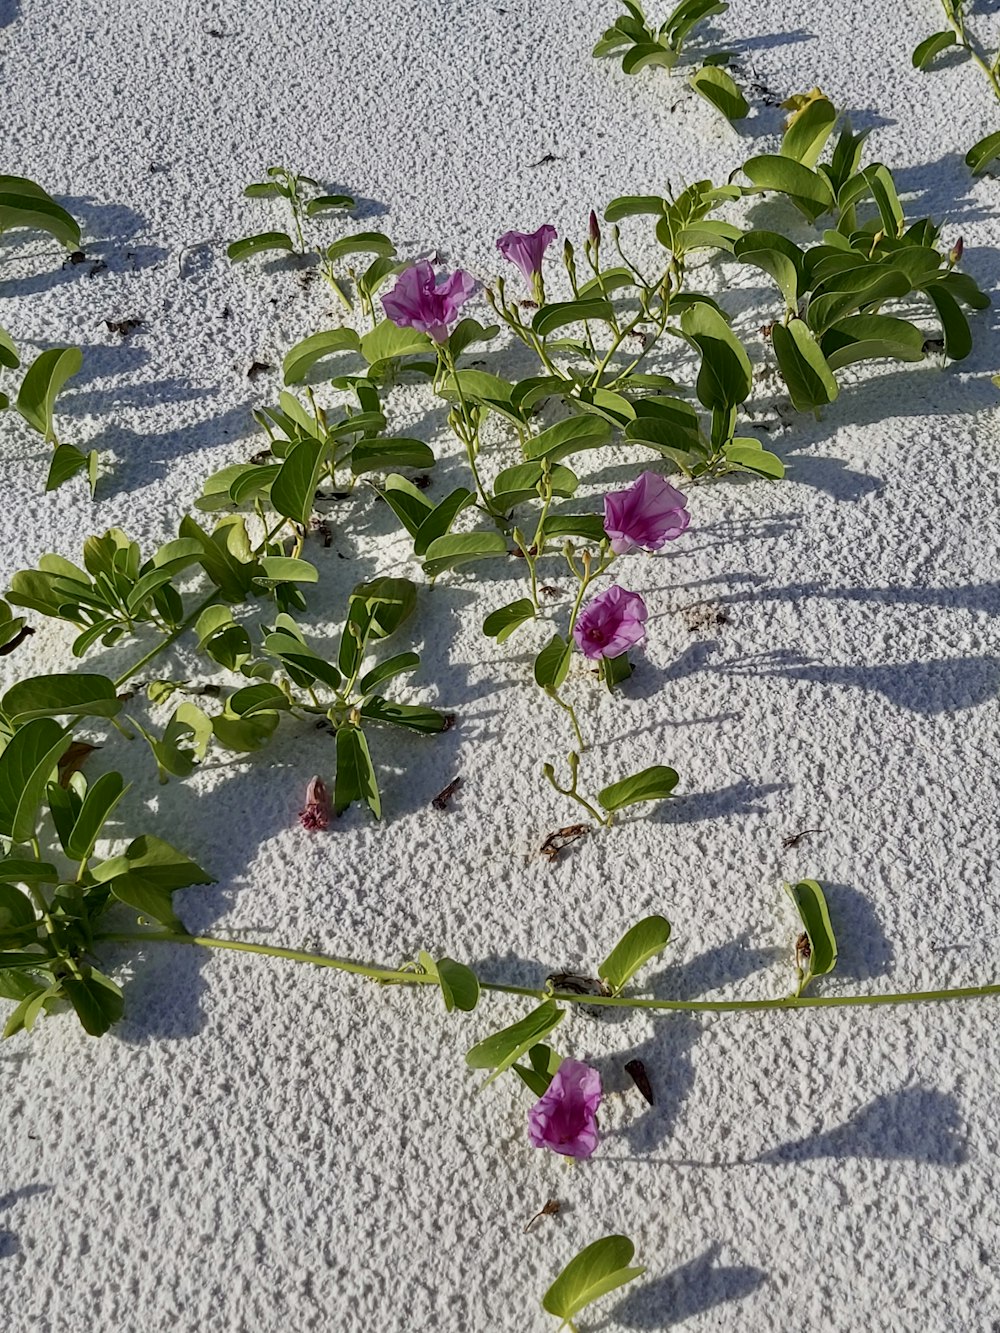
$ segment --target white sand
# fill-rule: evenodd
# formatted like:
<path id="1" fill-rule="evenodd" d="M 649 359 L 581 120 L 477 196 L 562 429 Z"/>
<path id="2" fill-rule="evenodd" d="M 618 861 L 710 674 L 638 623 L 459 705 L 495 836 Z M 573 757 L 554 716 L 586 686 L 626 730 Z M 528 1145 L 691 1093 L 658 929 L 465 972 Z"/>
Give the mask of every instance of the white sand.
<path id="1" fill-rule="evenodd" d="M 140 960 L 122 952 L 129 1012 L 115 1034 L 95 1042 L 63 1015 L 0 1051 L 0 1322 L 8 1333 L 366 1330 L 520 1333 L 556 1327 L 537 1300 L 558 1268 L 584 1244 L 613 1229 L 632 1235 L 649 1276 L 581 1322 L 605 1330 L 1000 1330 L 996 1004 L 750 1017 L 566 1020 L 558 1046 L 599 1066 L 608 1089 L 601 1150 L 575 1170 L 525 1142 L 526 1091 L 506 1079 L 475 1098 L 464 1050 L 524 1007 L 488 998 L 475 1015 L 446 1017 L 433 1000 L 270 961 L 161 948 Z M 468 961 L 486 978 L 537 984 L 552 967 L 593 968 L 628 923 L 653 910 L 669 915 L 677 937 L 645 979 L 660 997 L 766 996 L 788 989 L 794 928 L 780 882 L 812 874 L 825 882 L 841 939 L 841 967 L 822 992 L 888 991 L 995 980 L 996 723 L 1000 683 L 995 310 L 975 318 L 976 349 L 969 361 L 853 374 L 821 423 L 800 417 L 775 444 L 790 464 L 786 483 L 721 484 L 694 494 L 692 533 L 666 558 L 626 566 L 651 608 L 649 651 L 618 702 L 580 687 L 596 784 L 660 760 L 681 772 L 680 799 L 576 847 L 552 868 L 529 854 L 574 812 L 540 787 L 539 764 L 566 752 L 564 720 L 529 683 L 534 630 L 499 650 L 478 632 L 483 613 L 521 593 L 511 569 L 441 582 L 414 625 L 425 661 L 406 695 L 457 710 L 457 728 L 441 738 L 379 738 L 387 821 L 355 809 L 325 837 L 294 827 L 307 777 L 329 770 L 329 741 L 293 727 L 251 764 L 216 757 L 197 781 L 157 788 L 149 756 L 117 739 L 98 758 L 138 779 L 123 810 L 123 832 L 156 831 L 208 864 L 220 882 L 179 897 L 188 926 L 393 963 L 424 946 Z M 360 225 L 388 230 L 409 255 L 435 248 L 485 278 L 497 271 L 496 234 L 549 221 L 579 233 L 593 204 L 729 171 L 776 142 L 780 112 L 759 108 L 740 137 L 676 79 L 626 76 L 588 51 L 615 7 L 554 0 L 454 3 L 129 4 L 0 0 L 2 169 L 34 176 L 79 215 L 106 273 L 66 270 L 43 239 L 0 270 L 0 319 L 25 349 L 77 341 L 86 366 L 63 400 L 65 437 L 118 457 L 93 507 L 78 483 L 44 497 L 44 453 L 13 413 L 3 419 L 2 581 L 50 548 L 75 557 L 85 534 L 119 523 L 148 546 L 169 538 L 209 472 L 259 448 L 248 411 L 273 399 L 278 378 L 245 379 L 251 360 L 277 361 L 293 340 L 338 321 L 318 286 L 302 294 L 293 274 L 230 269 L 222 243 L 273 222 L 239 190 L 278 161 L 373 200 Z M 961 156 L 997 119 L 983 80 L 969 67 L 918 76 L 908 54 L 940 22 L 932 0 L 844 7 L 756 2 L 726 14 L 719 27 L 780 95 L 818 85 L 874 132 L 871 152 L 894 169 L 912 215 L 949 216 L 947 236 L 965 235 L 965 266 L 988 291 L 997 287 L 996 181 L 971 181 Z M 312 546 L 334 614 L 352 583 L 407 558 L 387 511 L 360 502 L 329 552 Z M 68 664 L 68 633 L 48 626 L 4 665 L 4 680 Z M 430 396 L 402 390 L 390 402 L 400 430 L 434 431 Z M 730 623 L 693 635 L 678 611 L 703 600 L 725 607 Z M 745 271 L 752 306 L 738 325 L 748 340 L 775 304 Z M 659 1098 L 650 1112 L 621 1070 L 638 1053 Z M 442 439 L 435 494 L 457 484 L 462 464 Z M 464 783 L 449 815 L 430 810 L 429 798 L 457 773 Z M 523 1224 L 551 1196 L 564 1208 L 525 1238 Z M 101 321 L 134 316 L 145 324 L 123 343 Z M 817 825 L 824 831 L 783 853 L 782 836 Z M 757 408 L 772 422 L 775 380 L 763 381 Z M 620 483 L 620 461 L 595 482 Z"/>

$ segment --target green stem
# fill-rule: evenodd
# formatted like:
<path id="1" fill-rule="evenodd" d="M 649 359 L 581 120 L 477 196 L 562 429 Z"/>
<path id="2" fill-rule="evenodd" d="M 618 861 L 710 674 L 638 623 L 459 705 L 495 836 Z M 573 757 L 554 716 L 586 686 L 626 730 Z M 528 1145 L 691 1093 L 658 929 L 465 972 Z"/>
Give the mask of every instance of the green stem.
<path id="1" fill-rule="evenodd" d="M 955 1001 L 1000 996 L 1000 984 L 871 995 L 820 996 L 786 996 L 761 1000 L 701 1001 L 662 1000 L 614 996 L 608 997 L 574 994 L 502 983 L 479 982 L 482 990 L 568 1004 L 660 1012 L 755 1012 L 820 1008 L 869 1007 Z M 324 955 L 249 942 L 163 931 L 104 932 L 95 939 L 126 943 L 164 942 L 199 946 L 204 948 L 253 953 L 332 969 L 366 977 L 383 984 L 436 985 L 436 978 L 428 974 L 409 970 L 380 968 Z"/>
<path id="2" fill-rule="evenodd" d="M 977 64 L 986 76 L 996 98 L 1000 101 L 1000 50 L 992 63 L 988 63 L 980 53 L 974 42 L 965 31 L 964 19 L 956 15 L 952 6 L 944 3 L 943 8 L 949 25 L 955 33 L 959 43 L 966 51 L 975 64 Z"/>
<path id="3" fill-rule="evenodd" d="M 449 349 L 443 344 L 439 346 L 439 364 L 450 373 L 456 392 L 459 403 L 463 430 L 457 433 L 466 450 L 469 465 L 481 503 L 491 517 L 497 519 L 503 518 L 495 508 L 483 485 L 477 466 L 478 442 L 469 407 L 464 395 L 454 359 Z"/>
<path id="4" fill-rule="evenodd" d="M 204 610 L 218 600 L 221 594 L 217 590 L 195 608 L 190 614 L 168 637 L 158 644 L 134 664 L 115 681 L 115 687 L 119 688 L 142 669 L 149 662 L 155 658 L 169 647 L 191 627 Z"/>

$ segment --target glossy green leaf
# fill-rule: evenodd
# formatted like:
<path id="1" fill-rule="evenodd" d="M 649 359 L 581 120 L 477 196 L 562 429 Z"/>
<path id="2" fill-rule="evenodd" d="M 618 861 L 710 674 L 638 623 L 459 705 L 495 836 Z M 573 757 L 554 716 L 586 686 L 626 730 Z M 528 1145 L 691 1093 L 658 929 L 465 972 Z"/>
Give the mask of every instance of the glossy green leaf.
<path id="1" fill-rule="evenodd" d="M 302 382 L 317 363 L 328 356 L 347 351 L 361 354 L 361 340 L 353 329 L 339 328 L 316 333 L 294 345 L 285 356 L 283 363 L 283 377 L 285 385 Z"/>
<path id="2" fill-rule="evenodd" d="M 82 351 L 75 347 L 57 347 L 42 351 L 28 369 L 21 384 L 16 403 L 17 410 L 25 420 L 47 440 L 51 439 L 55 400 L 67 380 L 81 370 L 83 360 Z"/>
<path id="3" fill-rule="evenodd" d="M 681 327 L 686 337 L 698 347 L 702 358 L 696 386 L 697 396 L 704 406 L 714 410 L 728 410 L 743 402 L 749 395 L 752 384 L 751 366 L 746 351 L 731 330 L 725 319 L 709 306 L 698 304 L 685 309 L 681 318 Z"/>
<path id="4" fill-rule="evenodd" d="M 427 469 L 434 465 L 435 459 L 431 448 L 425 443 L 414 439 L 400 438 L 380 438 L 371 440 L 360 440 L 351 451 L 350 460 L 352 473 L 356 476 L 367 472 L 392 470 L 402 467 L 416 469 Z"/>
<path id="5" fill-rule="evenodd" d="M 394 258 L 396 254 L 395 246 L 387 236 L 374 232 L 361 232 L 344 238 L 328 246 L 325 251 L 327 259 L 332 262 L 351 254 L 360 253 L 373 254 L 381 258 Z"/>
<path id="6" fill-rule="evenodd" d="M 499 325 L 482 326 L 475 318 L 465 317 L 454 328 L 448 338 L 448 345 L 453 357 L 457 358 L 471 346 L 491 341 L 500 333 Z M 494 376 L 488 376 L 492 379 L 499 379 Z M 482 374 L 486 372 L 472 372 Z"/>
<path id="7" fill-rule="evenodd" d="M 480 990 L 478 978 L 470 968 L 447 957 L 439 959 L 436 966 L 438 979 L 447 1012 L 451 1012 L 455 1009 L 464 1012 L 474 1011 L 478 1002 Z"/>
<path id="8" fill-rule="evenodd" d="M 783 137 L 780 150 L 781 154 L 808 168 L 814 168 L 835 124 L 838 112 L 826 97 L 818 97 L 811 101 L 794 116 Z"/>
<path id="9" fill-rule="evenodd" d="M 546 520 L 544 532 L 547 538 L 577 537 L 590 542 L 598 543 L 607 540 L 603 518 L 597 514 L 578 515 L 562 513 L 550 514 Z"/>
<path id="10" fill-rule="evenodd" d="M 30 899 L 24 892 L 8 882 L 0 882 L 0 936 L 5 937 L 12 935 L 33 933 L 36 927 L 36 916 L 35 909 Z M 27 944 L 28 938 L 17 940 L 7 940 L 7 943 Z"/>
<path id="11" fill-rule="evenodd" d="M 666 200 L 658 196 L 621 196 L 611 201 L 605 210 L 604 219 L 610 223 L 615 223 L 626 217 L 649 214 L 654 215 L 662 215 L 666 207 Z"/>
<path id="12" fill-rule="evenodd" d="M 613 432 L 610 423 L 601 418 L 590 415 L 583 415 L 568 418 L 528 439 L 525 451 L 528 460 L 546 459 L 552 463 L 578 452 L 603 446 L 610 442 Z"/>
<path id="13" fill-rule="evenodd" d="M 954 360 L 963 359 L 969 355 L 973 347 L 971 330 L 967 318 L 955 299 L 945 286 L 939 283 L 932 283 L 925 286 L 924 290 L 934 305 L 941 322 L 944 338 L 946 356 Z"/>
<path id="14" fill-rule="evenodd" d="M 615 995 L 619 994 L 628 982 L 642 966 L 665 949 L 670 939 L 671 927 L 666 918 L 660 915 L 653 915 L 640 921 L 630 928 L 599 967 L 598 974 L 608 984 Z"/>
<path id="15" fill-rule="evenodd" d="M 0 176 L 0 233 L 19 228 L 28 228 L 48 233 L 68 250 L 79 250 L 81 243 L 81 228 L 75 219 L 43 190 L 23 178 Z"/>
<path id="16" fill-rule="evenodd" d="M 689 77 L 689 81 L 692 87 L 732 123 L 747 116 L 749 109 L 749 104 L 731 77 L 724 69 L 706 64 Z"/>
<path id="17" fill-rule="evenodd" d="M 424 521 L 434 509 L 434 505 L 411 481 L 397 474 L 392 474 L 385 478 L 384 487 L 380 493 L 382 498 L 388 503 L 411 536 L 415 537 Z"/>
<path id="18" fill-rule="evenodd" d="M 457 515 L 475 501 L 474 493 L 463 487 L 459 487 L 449 494 L 422 519 L 414 535 L 414 551 L 416 555 L 423 556 L 432 542 L 448 533 Z"/>
<path id="19" fill-rule="evenodd" d="M 317 485 L 328 461 L 328 446 L 319 440 L 310 438 L 301 440 L 292 446 L 271 486 L 270 495 L 271 503 L 277 512 L 302 526 L 306 526 L 313 509 Z"/>
<path id="20" fill-rule="evenodd" d="M 124 1011 L 124 1003 L 120 987 L 113 980 L 92 967 L 86 977 L 63 977 L 61 984 L 62 991 L 73 1007 L 84 1029 L 89 1035 L 98 1037 L 107 1032 L 112 1025 L 120 1019 Z"/>
<path id="21" fill-rule="evenodd" d="M 321 195 L 309 201 L 306 206 L 306 215 L 310 218 L 326 212 L 335 211 L 351 211 L 356 205 L 356 199 L 346 194 L 337 194 L 333 195 Z"/>
<path id="22" fill-rule="evenodd" d="M 837 382 L 813 334 L 803 320 L 793 319 L 787 325 L 776 323 L 772 330 L 772 343 L 781 373 L 789 392 L 792 403 L 797 411 L 813 411 L 835 400 L 839 391 Z"/>
<path id="23" fill-rule="evenodd" d="M 0 755 L 0 833 L 14 844 L 25 843 L 34 835 L 39 808 L 44 797 L 47 784 L 68 744 L 69 733 L 50 718 L 36 718 L 20 726 Z"/>
<path id="24" fill-rule="evenodd" d="M 16 727 L 38 717 L 68 716 L 113 717 L 120 711 L 123 702 L 117 698 L 114 682 L 104 676 L 81 673 L 65 673 L 33 677 L 26 679 L 11 687 L 0 700 L 0 710 Z"/>
<path id="25" fill-rule="evenodd" d="M 812 295 L 806 315 L 807 321 L 815 333 L 822 334 L 830 325 L 867 306 L 880 304 L 887 300 L 907 295 L 910 290 L 910 281 L 902 271 L 876 265 L 837 274 L 823 282 Z"/>
<path id="26" fill-rule="evenodd" d="M 915 68 L 921 70 L 928 68 L 936 56 L 956 42 L 956 35 L 950 30 L 934 33 L 920 42 L 913 52 L 912 57 L 912 63 Z"/>
<path id="27" fill-rule="evenodd" d="M 377 695 L 365 701 L 360 710 L 361 716 L 370 721 L 394 726 L 421 734 L 436 734 L 449 729 L 453 720 L 451 716 L 428 706 L 400 704 Z"/>
<path id="28" fill-rule="evenodd" d="M 365 802 L 377 819 L 381 818 L 381 802 L 376 778 L 366 738 L 360 728 L 348 725 L 338 728 L 336 740 L 337 766 L 335 783 L 334 806 L 336 814 L 340 816 L 354 801 Z"/>
<path id="29" fill-rule="evenodd" d="M 227 246 L 227 255 L 231 262 L 235 263 L 243 261 L 255 255 L 278 250 L 292 253 L 295 247 L 291 239 L 285 232 L 271 231 L 240 239 Z"/>
<path id="30" fill-rule="evenodd" d="M 611 323 L 614 319 L 614 310 L 611 304 L 605 300 L 548 303 L 538 310 L 532 320 L 532 331 L 543 340 L 558 329 L 571 324 L 593 321 Z"/>
<path id="31" fill-rule="evenodd" d="M 536 614 L 534 605 L 529 598 L 522 598 L 492 612 L 483 621 L 483 633 L 487 636 L 496 639 L 498 643 L 504 643 L 520 625 L 533 618 Z"/>
<path id="32" fill-rule="evenodd" d="M 986 170 L 1000 155 L 1000 131 L 995 131 L 986 136 L 973 145 L 966 155 L 965 161 L 975 175 L 983 174 Z"/>
<path id="33" fill-rule="evenodd" d="M 383 361 L 418 354 L 433 354 L 434 344 L 427 334 L 410 328 L 397 326 L 390 319 L 385 319 L 371 331 L 361 338 L 361 354 L 370 365 L 375 365 Z"/>
<path id="34" fill-rule="evenodd" d="M 804 271 L 804 257 L 801 249 L 779 233 L 758 230 L 745 233 L 734 245 L 734 255 L 742 262 L 762 269 L 774 278 L 789 309 L 795 310 L 801 290 Z"/>
<path id="35" fill-rule="evenodd" d="M 419 654 L 412 652 L 406 652 L 394 656 L 377 665 L 359 679 L 357 687 L 360 695 L 367 695 L 386 681 L 404 673 L 414 670 L 420 663 Z"/>
<path id="36" fill-rule="evenodd" d="M 774 191 L 788 195 L 794 204 L 812 221 L 834 208 L 835 202 L 832 189 L 826 177 L 787 157 L 775 155 L 761 155 L 750 159 L 744 164 L 742 169 L 758 191 Z"/>
<path id="37" fill-rule="evenodd" d="M 602 789 L 597 798 L 602 807 L 609 811 L 615 811 L 636 803 L 666 799 L 672 795 L 678 781 L 678 774 L 670 767 L 655 765 Z"/>
<path id="38" fill-rule="evenodd" d="M 536 657 L 534 665 L 534 677 L 537 684 L 546 691 L 557 690 L 565 680 L 568 673 L 571 658 L 572 644 L 556 633 Z"/>
<path id="39" fill-rule="evenodd" d="M 79 862 L 87 860 L 92 854 L 97 840 L 107 820 L 128 789 L 119 773 L 110 772 L 102 775 L 88 788 L 83 804 L 65 848 L 67 855 L 72 859 Z"/>
<path id="40" fill-rule="evenodd" d="M 541 1041 L 561 1022 L 565 1011 L 549 999 L 543 1003 L 521 1020 L 493 1034 L 471 1048 L 466 1056 L 466 1063 L 471 1069 L 493 1071 L 490 1076 L 481 1086 L 485 1087 L 509 1067 L 532 1046 Z"/>
<path id="41" fill-rule="evenodd" d="M 481 560 L 498 558 L 508 554 L 507 543 L 500 533 L 490 530 L 478 530 L 468 533 L 447 535 L 433 540 L 427 548 L 423 568 L 427 577 L 433 579 L 443 571 Z"/>
<path id="42" fill-rule="evenodd" d="M 784 477 L 785 471 L 784 465 L 778 456 L 764 449 L 759 441 L 751 437 L 735 437 L 724 446 L 724 455 L 729 465 L 772 479 L 780 479 Z"/>
<path id="43" fill-rule="evenodd" d="M 15 369 L 20 366 L 20 359 L 14 343 L 8 332 L 0 327 L 0 366 Z"/>
<path id="44" fill-rule="evenodd" d="M 799 979 L 798 994 L 802 993 L 814 977 L 830 973 L 835 967 L 837 959 L 837 945 L 824 893 L 819 883 L 813 880 L 805 880 L 795 884 L 786 884 L 785 888 L 795 907 L 808 941 L 808 956 L 805 967 L 799 967 Z"/>
<path id="45" fill-rule="evenodd" d="M 609 1235 L 589 1245 L 569 1262 L 549 1288 L 542 1299 L 542 1306 L 549 1313 L 561 1318 L 565 1322 L 573 1320 L 580 1311 L 601 1297 L 625 1285 L 645 1272 L 644 1267 L 629 1267 L 635 1252 L 633 1242 L 623 1235 Z"/>
<path id="46" fill-rule="evenodd" d="M 924 333 L 909 321 L 885 315 L 856 315 L 846 317 L 827 328 L 822 337 L 820 344 L 830 369 L 834 371 L 861 360 L 887 357 L 908 362 L 923 360 Z"/>
<path id="47" fill-rule="evenodd" d="M 310 562 L 296 558 L 281 556 L 262 557 L 259 563 L 262 573 L 252 579 L 255 585 L 270 588 L 282 583 L 313 584 L 318 583 L 319 577 L 318 570 Z"/>

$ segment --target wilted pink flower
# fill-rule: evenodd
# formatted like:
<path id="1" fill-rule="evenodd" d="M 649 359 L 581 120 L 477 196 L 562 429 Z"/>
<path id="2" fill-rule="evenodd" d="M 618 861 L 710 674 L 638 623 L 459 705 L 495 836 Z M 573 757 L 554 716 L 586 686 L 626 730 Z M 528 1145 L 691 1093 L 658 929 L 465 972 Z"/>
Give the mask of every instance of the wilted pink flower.
<path id="1" fill-rule="evenodd" d="M 591 659 L 618 657 L 643 641 L 648 611 L 641 596 L 615 584 L 589 602 L 580 614 L 573 629 L 575 641 L 585 656 Z"/>
<path id="2" fill-rule="evenodd" d="M 684 494 L 659 475 L 646 471 L 626 490 L 606 494 L 604 526 L 614 552 L 618 555 L 637 547 L 652 551 L 659 550 L 666 542 L 676 539 L 687 529 L 690 519 Z"/>
<path id="3" fill-rule="evenodd" d="M 308 783 L 305 808 L 299 813 L 299 820 L 303 827 L 311 831 L 323 830 L 328 827 L 330 811 L 328 791 L 320 778 L 315 777 Z"/>
<path id="4" fill-rule="evenodd" d="M 603 1095 L 599 1072 L 581 1061 L 564 1059 L 543 1096 L 528 1110 L 528 1136 L 533 1147 L 546 1147 L 565 1156 L 576 1158 L 588 1158 L 598 1146 L 596 1113 Z"/>
<path id="5" fill-rule="evenodd" d="M 471 297 L 476 282 L 470 274 L 462 270 L 435 277 L 431 264 L 423 260 L 400 274 L 393 289 L 382 299 L 386 315 L 397 325 L 411 327 L 426 333 L 436 342 L 441 343 L 445 341 L 458 317 L 459 308 Z"/>
<path id="6" fill-rule="evenodd" d="M 555 228 L 549 224 L 544 224 L 532 233 L 524 233 L 512 230 L 505 233 L 497 240 L 497 247 L 505 259 L 514 264 L 520 271 L 528 283 L 532 283 L 541 273 L 544 254 L 549 245 L 556 239 L 557 233 Z"/>

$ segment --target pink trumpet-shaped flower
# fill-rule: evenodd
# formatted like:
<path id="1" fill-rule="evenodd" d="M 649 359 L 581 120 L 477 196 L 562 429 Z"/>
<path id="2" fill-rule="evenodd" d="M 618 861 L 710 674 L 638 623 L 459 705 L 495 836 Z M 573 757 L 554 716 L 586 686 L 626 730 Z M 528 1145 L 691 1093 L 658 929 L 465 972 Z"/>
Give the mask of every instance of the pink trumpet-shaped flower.
<path id="1" fill-rule="evenodd" d="M 585 656 L 591 659 L 619 657 L 644 640 L 648 610 L 640 595 L 613 584 L 604 592 L 592 599 L 580 614 L 573 629 L 574 640 Z"/>
<path id="2" fill-rule="evenodd" d="M 323 830 L 328 827 L 330 814 L 329 796 L 325 785 L 320 778 L 315 777 L 308 783 L 305 808 L 299 813 L 299 821 L 304 828 L 311 831 Z"/>
<path id="3" fill-rule="evenodd" d="M 601 1079 L 597 1070 L 580 1061 L 564 1058 L 542 1097 L 528 1111 L 528 1136 L 533 1147 L 544 1147 L 568 1157 L 587 1159 L 596 1149 L 599 1139 L 596 1116 L 602 1095 Z"/>
<path id="4" fill-rule="evenodd" d="M 532 233 L 524 233 L 512 230 L 507 232 L 498 239 L 497 247 L 504 258 L 516 266 L 529 284 L 534 284 L 535 280 L 540 277 L 545 252 L 557 236 L 556 229 L 549 224 L 544 224 Z"/>
<path id="5" fill-rule="evenodd" d="M 383 299 L 383 307 L 388 318 L 400 326 L 411 327 L 426 333 L 437 343 L 444 343 L 459 315 L 459 310 L 471 296 L 475 287 L 475 281 L 472 275 L 462 270 L 436 276 L 430 263 L 423 260 L 400 274 L 393 289 Z"/>
<path id="6" fill-rule="evenodd" d="M 641 474 L 631 486 L 624 490 L 606 495 L 604 525 L 615 554 L 621 554 L 638 547 L 651 551 L 659 550 L 665 543 L 679 537 L 688 527 L 690 516 L 683 493 L 657 474 L 648 471 Z"/>

